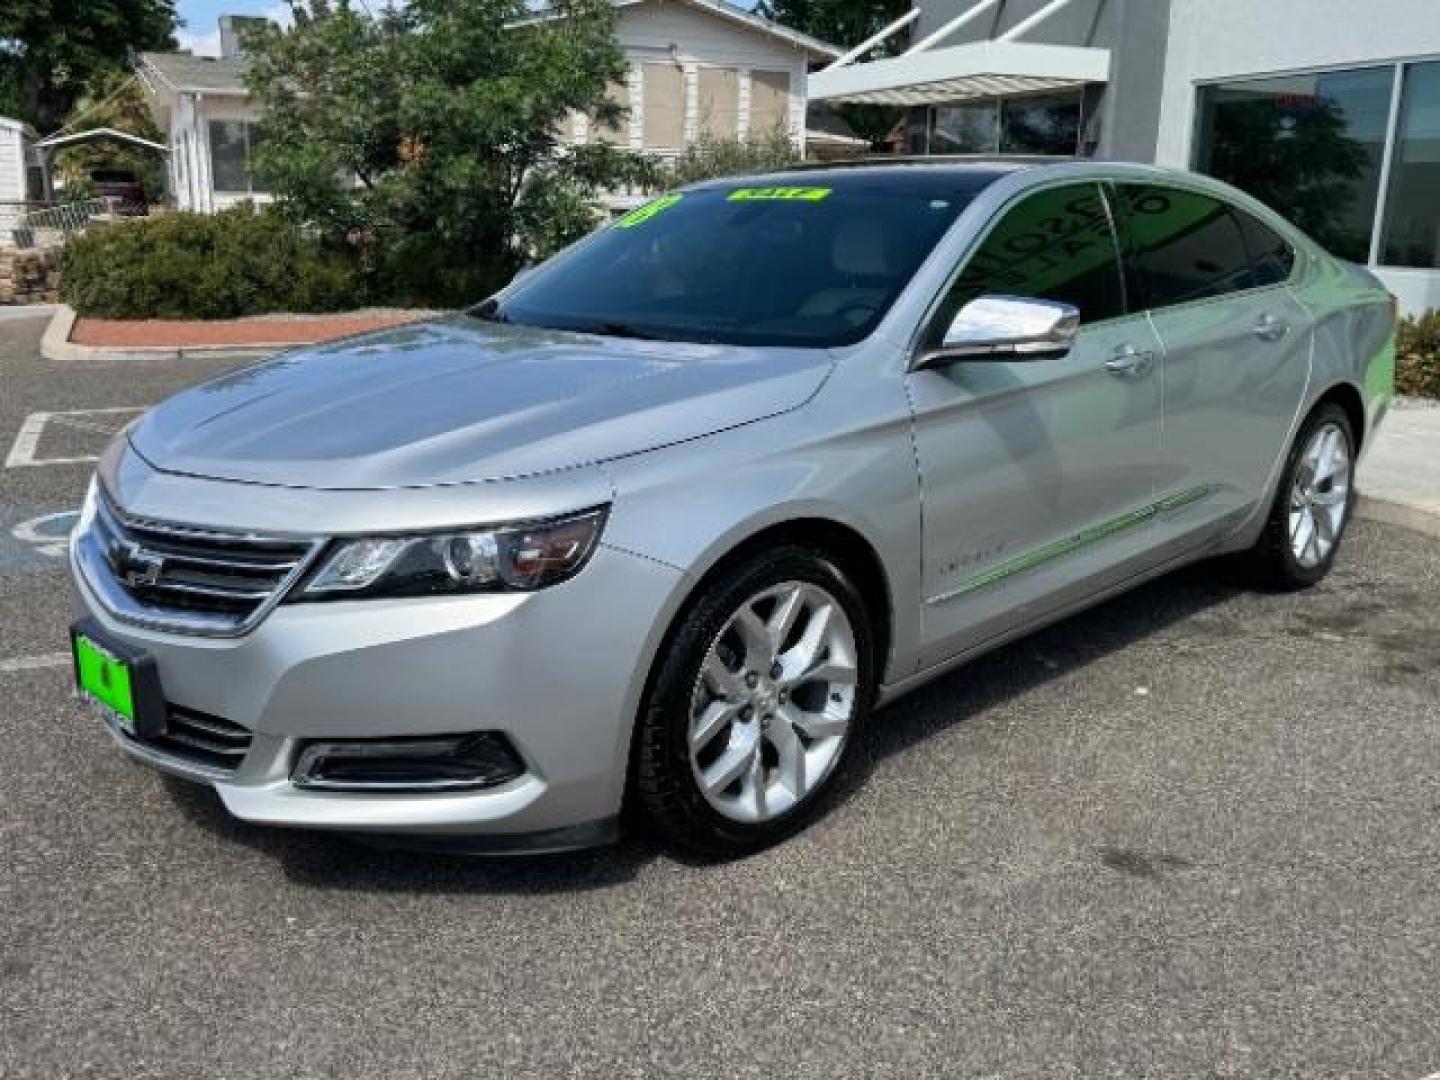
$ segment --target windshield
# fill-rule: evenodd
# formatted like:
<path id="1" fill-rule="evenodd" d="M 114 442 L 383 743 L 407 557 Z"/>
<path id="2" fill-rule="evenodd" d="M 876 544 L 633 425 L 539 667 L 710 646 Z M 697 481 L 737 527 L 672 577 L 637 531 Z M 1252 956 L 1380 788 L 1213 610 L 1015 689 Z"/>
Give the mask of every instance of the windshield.
<path id="1" fill-rule="evenodd" d="M 477 311 L 483 317 L 525 325 L 654 339 L 766 346 L 830 347 L 857 342 L 869 334 L 973 194 L 963 190 L 938 190 L 934 184 L 852 183 L 783 187 L 714 187 L 665 195 L 628 214 L 576 250 L 522 279 L 500 303 L 489 303 Z"/>

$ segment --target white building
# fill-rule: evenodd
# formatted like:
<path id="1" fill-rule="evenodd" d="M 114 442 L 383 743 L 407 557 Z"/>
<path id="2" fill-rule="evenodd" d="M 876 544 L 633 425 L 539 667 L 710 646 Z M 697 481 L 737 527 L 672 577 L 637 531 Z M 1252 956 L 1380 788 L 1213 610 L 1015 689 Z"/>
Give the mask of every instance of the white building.
<path id="1" fill-rule="evenodd" d="M 719 0 L 618 0 L 618 40 L 629 63 L 626 81 L 612 88 L 612 98 L 628 111 L 619 128 L 602 130 L 583 115 L 570 116 L 558 134 L 566 142 L 607 141 L 664 157 L 674 155 L 703 136 L 743 137 L 778 127 L 803 146 L 808 69 L 837 58 L 841 50 Z M 151 97 L 158 124 L 169 138 L 169 187 L 178 208 L 209 213 L 248 198 L 262 201 L 269 196 L 256 184 L 249 162 L 259 111 L 249 100 L 243 84 L 244 61 L 236 45 L 238 19 L 222 18 L 222 57 L 214 58 L 182 53 L 143 53 L 137 71 Z"/>
<path id="2" fill-rule="evenodd" d="M 811 100 L 893 103 L 909 108 L 910 149 L 917 153 L 1033 152 L 1146 161 L 1207 172 L 1245 187 L 1303 226 L 1339 255 L 1371 266 L 1410 312 L 1440 306 L 1440 0 L 921 0 L 910 16 L 908 52 L 868 63 L 862 53 L 810 79 Z"/>

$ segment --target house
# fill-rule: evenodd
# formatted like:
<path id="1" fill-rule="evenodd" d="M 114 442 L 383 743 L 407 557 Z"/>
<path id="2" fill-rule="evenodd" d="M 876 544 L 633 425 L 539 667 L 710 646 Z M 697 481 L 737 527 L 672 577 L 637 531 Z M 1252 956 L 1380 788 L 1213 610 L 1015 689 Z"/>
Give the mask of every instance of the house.
<path id="1" fill-rule="evenodd" d="M 1440 6 L 1432 0 L 1124 0 L 921 0 L 892 30 L 908 28 L 910 43 L 901 55 L 866 62 L 862 59 L 884 36 L 862 43 L 809 81 L 811 101 L 890 104 L 908 112 L 908 148 L 913 154 L 1030 153 L 1142 161 L 1210 173 L 1247 189 L 1293 219 L 1339 256 L 1370 266 L 1409 313 L 1440 306 Z"/>
<path id="2" fill-rule="evenodd" d="M 618 0 L 617 37 L 628 61 L 627 78 L 611 88 L 611 98 L 628 111 L 618 126 L 602 128 L 579 113 L 564 119 L 557 134 L 564 143 L 605 141 L 670 158 L 703 136 L 745 138 L 751 133 L 781 129 L 800 147 L 804 147 L 807 73 L 814 65 L 836 60 L 841 50 L 719 0 Z M 169 135 L 169 187 L 178 209 L 212 212 L 245 199 L 266 200 L 250 169 L 250 152 L 258 137 L 258 110 L 248 99 L 243 83 L 244 61 L 237 46 L 243 19 L 221 17 L 221 57 L 214 58 L 182 53 L 142 53 L 136 71 L 151 97 L 158 124 Z M 552 18 L 541 10 L 521 22 Z"/>
<path id="3" fill-rule="evenodd" d="M 22 121 L 0 117 L 0 245 L 9 241 L 11 230 L 26 210 L 26 203 L 39 198 L 38 176 L 33 148 L 34 132 Z"/>

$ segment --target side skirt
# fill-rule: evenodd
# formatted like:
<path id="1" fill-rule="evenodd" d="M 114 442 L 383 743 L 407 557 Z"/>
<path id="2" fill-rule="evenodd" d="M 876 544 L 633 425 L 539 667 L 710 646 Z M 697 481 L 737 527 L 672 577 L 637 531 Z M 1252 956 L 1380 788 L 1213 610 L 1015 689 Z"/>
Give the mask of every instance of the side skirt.
<path id="1" fill-rule="evenodd" d="M 986 653 L 1124 593 L 1146 582 L 1219 552 L 1223 546 L 1224 536 L 1218 539 L 1212 537 L 1199 545 L 1147 569 L 1006 630 L 936 664 L 880 688 L 876 703 L 877 707 L 887 705 L 907 693 Z"/>

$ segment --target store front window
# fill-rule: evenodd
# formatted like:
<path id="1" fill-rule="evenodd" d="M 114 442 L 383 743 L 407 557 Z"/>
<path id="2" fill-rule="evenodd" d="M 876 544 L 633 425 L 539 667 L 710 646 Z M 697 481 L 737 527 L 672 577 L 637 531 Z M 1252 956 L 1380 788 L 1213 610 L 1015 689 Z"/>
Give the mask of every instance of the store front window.
<path id="1" fill-rule="evenodd" d="M 1201 87 L 1199 103 L 1200 128 L 1195 168 L 1239 187 L 1280 211 L 1338 256 L 1360 262 L 1368 260 L 1377 205 L 1394 73 L 1391 66 L 1351 71 L 1291 76 Z"/>
<path id="2" fill-rule="evenodd" d="M 1440 269 L 1440 90 L 1440 59 L 1210 85 L 1199 88 L 1195 168 L 1235 184 L 1287 216 L 1339 257 L 1384 267 Z M 1398 81 L 1399 108 L 1391 114 Z"/>
<path id="3" fill-rule="evenodd" d="M 1405 72 L 1396 143 L 1392 162 L 1381 254 L 1382 264 L 1399 267 L 1440 268 L 1440 61 L 1410 65 Z"/>
<path id="4" fill-rule="evenodd" d="M 927 151 L 932 154 L 988 154 L 1003 153 L 1072 156 L 1078 152 L 1082 101 L 1077 93 L 1053 96 L 1011 99 L 991 99 L 936 106 L 929 110 Z"/>

